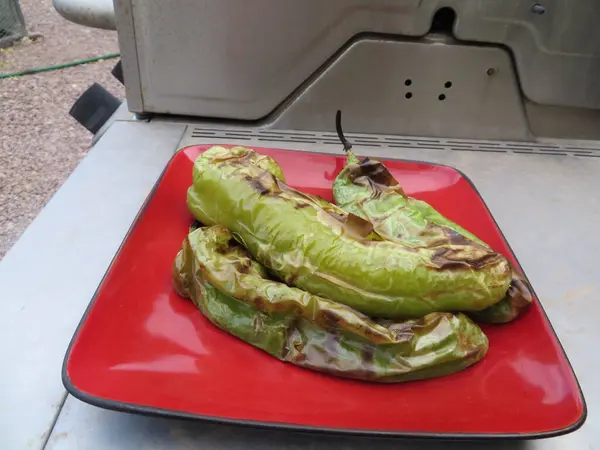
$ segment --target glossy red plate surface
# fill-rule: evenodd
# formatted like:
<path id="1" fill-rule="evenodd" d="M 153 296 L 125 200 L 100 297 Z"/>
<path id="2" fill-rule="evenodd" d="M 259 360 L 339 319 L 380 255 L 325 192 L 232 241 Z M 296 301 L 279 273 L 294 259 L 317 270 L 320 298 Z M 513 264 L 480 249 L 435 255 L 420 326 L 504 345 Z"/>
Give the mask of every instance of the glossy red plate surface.
<path id="1" fill-rule="evenodd" d="M 372 434 L 388 434 L 406 436 L 521 437 L 543 437 L 574 431 L 585 421 L 585 404 L 574 374 L 553 331 L 537 300 L 529 312 L 513 324 L 483 327 L 491 342 L 488 355 L 472 368 L 444 378 L 393 385 L 379 385 L 340 379 L 285 364 L 212 326 L 190 302 L 179 297 L 171 286 L 171 265 L 193 219 L 186 207 L 186 191 L 191 182 L 193 160 L 209 146 L 185 148 L 172 159 L 137 219 L 100 286 L 73 339 L 65 360 L 63 379 L 68 391 L 83 400 L 102 407 L 136 412 L 270 426 Z M 512 252 L 476 190 L 464 176 L 453 168 L 425 163 L 390 160 L 385 163 L 409 195 L 430 202 L 440 212 L 471 231 L 517 264 Z M 333 178 L 343 166 L 345 157 L 261 148 L 255 150 L 276 157 L 290 185 L 304 191 L 330 199 Z"/>

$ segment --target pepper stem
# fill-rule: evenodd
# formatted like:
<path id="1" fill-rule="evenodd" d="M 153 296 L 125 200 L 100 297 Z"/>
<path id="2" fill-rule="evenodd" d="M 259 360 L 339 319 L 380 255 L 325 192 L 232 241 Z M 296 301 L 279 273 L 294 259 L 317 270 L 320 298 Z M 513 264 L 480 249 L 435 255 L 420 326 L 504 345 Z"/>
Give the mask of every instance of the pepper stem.
<path id="1" fill-rule="evenodd" d="M 344 151 L 347 152 L 352 148 L 352 144 L 348 141 L 344 135 L 342 128 L 341 121 L 341 110 L 337 110 L 336 117 L 336 129 L 338 136 L 340 140 L 343 145 Z"/>

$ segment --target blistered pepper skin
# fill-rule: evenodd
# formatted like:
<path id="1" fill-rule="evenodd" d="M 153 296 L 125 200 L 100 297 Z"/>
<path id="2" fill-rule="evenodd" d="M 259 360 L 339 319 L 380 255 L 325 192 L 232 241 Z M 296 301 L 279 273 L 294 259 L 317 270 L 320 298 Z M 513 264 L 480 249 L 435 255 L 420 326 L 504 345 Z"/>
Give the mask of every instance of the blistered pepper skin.
<path id="1" fill-rule="evenodd" d="M 249 149 L 241 147 L 231 149 L 213 147 L 198 157 L 194 164 L 193 183 L 188 192 L 188 207 L 197 220 L 207 225 L 220 224 L 232 231 L 237 240 L 247 248 L 255 259 L 287 284 L 349 306 L 373 317 L 396 318 L 421 317 L 431 312 L 480 311 L 497 302 L 506 294 L 510 280 L 510 267 L 505 258 L 487 248 L 452 243 L 434 248 L 415 248 L 383 239 L 374 232 L 372 224 L 325 201 L 300 192 L 286 185 L 273 171 L 274 160 L 264 164 L 264 157 Z M 262 161 L 262 168 L 255 161 Z"/>
<path id="2" fill-rule="evenodd" d="M 511 283 L 506 295 L 497 303 L 481 311 L 469 312 L 470 316 L 479 322 L 485 323 L 502 324 L 511 322 L 524 314 L 531 306 L 533 299 L 533 295 L 532 288 L 523 276 L 514 271 L 513 272 Z"/>
<path id="3" fill-rule="evenodd" d="M 386 239 L 416 248 L 441 245 L 451 242 L 462 242 L 466 245 L 482 246 L 489 249 L 489 246 L 470 232 L 443 216 L 429 204 L 406 195 L 398 182 L 381 162 L 367 159 L 360 161 L 353 153 L 349 152 L 346 166 L 334 180 L 333 191 L 335 203 L 344 210 L 359 216 L 373 223 L 374 229 L 377 233 Z M 511 284 L 506 294 L 499 302 L 480 311 L 470 313 L 471 317 L 479 321 L 489 323 L 507 323 L 522 315 L 529 307 L 533 298 L 531 288 L 525 278 L 512 269 Z"/>
<path id="4" fill-rule="evenodd" d="M 420 319 L 403 322 L 375 321 L 348 307 L 316 296 L 267 278 L 266 269 L 252 259 L 246 250 L 238 244 L 227 228 L 218 225 L 196 229 L 187 236 L 173 266 L 174 286 L 179 294 L 190 299 L 210 322 L 227 332 L 283 361 L 306 368 L 342 377 L 375 382 L 392 383 L 444 376 L 467 368 L 483 358 L 488 349 L 488 339 L 479 327 L 463 314 L 433 313 Z"/>

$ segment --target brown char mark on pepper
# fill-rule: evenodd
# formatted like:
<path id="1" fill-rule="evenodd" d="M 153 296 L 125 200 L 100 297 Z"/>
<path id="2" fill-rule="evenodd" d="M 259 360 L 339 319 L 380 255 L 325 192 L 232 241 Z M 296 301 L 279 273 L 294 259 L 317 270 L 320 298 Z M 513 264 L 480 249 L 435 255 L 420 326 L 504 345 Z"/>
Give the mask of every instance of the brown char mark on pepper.
<path id="1" fill-rule="evenodd" d="M 332 328 L 330 329 L 335 329 L 342 319 L 338 314 L 332 311 L 326 309 L 322 309 L 324 310 L 321 310 L 321 315 L 327 327 Z"/>
<path id="2" fill-rule="evenodd" d="M 385 166 L 381 162 L 367 158 L 354 168 L 352 168 L 349 173 L 349 177 L 351 181 L 364 176 L 376 184 L 389 187 L 398 185 L 397 181 Z"/>
<path id="3" fill-rule="evenodd" d="M 269 304 L 268 303 L 268 300 L 265 298 L 261 296 L 256 296 L 254 299 L 254 306 L 260 311 L 264 311 L 266 310 L 265 305 Z"/>
<path id="4" fill-rule="evenodd" d="M 283 281 L 290 286 L 296 286 L 299 276 L 300 275 L 296 272 L 289 272 L 291 273 L 287 274 L 283 277 Z"/>
<path id="5" fill-rule="evenodd" d="M 299 316 L 301 312 L 295 307 L 290 308 L 290 305 L 285 302 L 280 303 L 278 302 L 273 302 L 261 295 L 257 295 L 253 301 L 255 307 L 259 310 L 263 312 L 274 313 L 282 312 L 289 313 L 294 316 Z"/>
<path id="6" fill-rule="evenodd" d="M 236 241 L 233 239 L 229 239 L 227 242 L 220 245 L 215 246 L 215 252 L 222 255 L 226 255 L 230 253 L 233 249 L 234 250 L 238 248 Z M 248 263 L 249 265 L 249 260 Z"/>
<path id="7" fill-rule="evenodd" d="M 533 296 L 531 287 L 527 281 L 518 275 L 514 275 L 510 285 L 506 296 L 512 300 L 510 303 L 512 307 L 519 311 L 526 308 L 531 304 L 533 300 Z"/>
<path id="8" fill-rule="evenodd" d="M 398 340 L 401 336 L 403 339 L 408 338 L 409 340 L 414 336 L 413 329 L 416 324 L 410 321 L 402 322 L 395 322 L 390 320 L 384 319 L 380 319 L 376 322 L 379 324 L 390 330 L 396 337 Z"/>
<path id="9" fill-rule="evenodd" d="M 454 245 L 458 245 L 471 246 L 483 250 L 490 250 L 482 245 L 474 241 L 473 241 L 459 233 L 449 228 L 441 226 L 444 230 L 444 234 L 448 237 L 450 244 Z"/>
<path id="10" fill-rule="evenodd" d="M 480 255 L 470 257 L 468 256 L 458 256 L 458 253 L 464 253 L 469 251 L 464 247 L 458 249 L 443 247 L 436 249 L 431 259 L 431 263 L 436 270 L 457 270 L 480 269 L 484 267 L 498 262 L 504 258 L 501 255 L 490 251 L 481 255 L 479 249 L 472 248 L 472 251 L 476 251 Z"/>
<path id="11" fill-rule="evenodd" d="M 482 348 L 476 345 L 473 345 L 465 334 L 465 332 L 461 330 L 457 330 L 457 340 L 459 348 L 462 352 L 464 359 L 470 359 L 476 357 L 482 352 Z"/>
<path id="12" fill-rule="evenodd" d="M 361 355 L 361 359 L 365 367 L 365 369 L 369 369 L 372 367 L 374 360 L 375 350 L 373 346 L 369 345 L 365 345 L 361 347 L 360 351 Z"/>
<path id="13" fill-rule="evenodd" d="M 341 223 L 344 228 L 361 238 L 365 238 L 371 234 L 374 230 L 374 224 L 352 213 L 348 213 L 344 212 L 338 213 L 336 211 L 323 209 L 323 211 L 336 220 Z"/>
<path id="14" fill-rule="evenodd" d="M 447 235 L 450 243 L 456 245 L 470 245 L 472 242 L 462 235 L 453 230 L 448 228 L 445 234 Z"/>
<path id="15" fill-rule="evenodd" d="M 213 162 L 218 164 L 221 166 L 228 165 L 247 166 L 252 165 L 251 159 L 253 154 L 249 151 L 245 151 L 243 155 L 235 155 L 228 153 L 213 157 L 212 160 Z"/>
<path id="16" fill-rule="evenodd" d="M 281 359 L 302 364 L 301 363 L 306 359 L 305 349 L 302 336 L 299 330 L 300 324 L 300 319 L 297 317 L 290 322 L 286 332 L 286 344 L 282 349 Z"/>
<path id="17" fill-rule="evenodd" d="M 241 260 L 236 264 L 236 268 L 240 273 L 245 274 L 249 273 L 251 266 L 250 260 L 246 259 L 242 260 Z"/>
<path id="18" fill-rule="evenodd" d="M 436 224 L 432 222 L 428 222 L 424 229 L 419 234 L 420 237 L 428 238 L 428 244 L 427 246 L 431 248 L 451 245 L 452 246 L 461 246 L 463 247 L 468 246 L 480 250 L 489 251 L 489 248 L 485 247 L 480 244 L 475 242 L 446 226 Z"/>
<path id="19" fill-rule="evenodd" d="M 372 223 L 354 214 L 350 213 L 345 218 L 344 223 L 347 227 L 351 229 L 358 235 L 362 237 L 366 237 L 374 231 L 374 227 Z"/>
<path id="20" fill-rule="evenodd" d="M 251 187 L 258 192 L 261 196 L 269 194 L 272 191 L 267 187 L 265 186 L 259 178 L 255 177 L 251 177 L 250 180 L 248 180 Z"/>
<path id="21" fill-rule="evenodd" d="M 259 174 L 254 176 L 247 174 L 243 177 L 245 181 L 247 181 L 251 188 L 258 192 L 261 196 L 268 195 L 277 195 L 279 191 L 276 187 L 277 185 L 273 182 L 275 177 L 272 173 L 267 170 L 262 170 Z"/>

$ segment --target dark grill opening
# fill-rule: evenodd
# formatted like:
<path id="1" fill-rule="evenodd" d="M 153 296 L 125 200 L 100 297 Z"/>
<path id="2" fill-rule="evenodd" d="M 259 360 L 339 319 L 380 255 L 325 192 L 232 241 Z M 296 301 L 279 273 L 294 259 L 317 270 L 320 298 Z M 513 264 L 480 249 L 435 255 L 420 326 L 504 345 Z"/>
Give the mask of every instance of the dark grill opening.
<path id="1" fill-rule="evenodd" d="M 452 34 L 453 28 L 456 18 L 456 14 L 453 8 L 445 7 L 438 10 L 434 16 L 432 22 L 430 33 L 437 33 Z"/>

